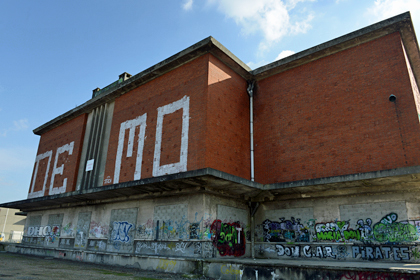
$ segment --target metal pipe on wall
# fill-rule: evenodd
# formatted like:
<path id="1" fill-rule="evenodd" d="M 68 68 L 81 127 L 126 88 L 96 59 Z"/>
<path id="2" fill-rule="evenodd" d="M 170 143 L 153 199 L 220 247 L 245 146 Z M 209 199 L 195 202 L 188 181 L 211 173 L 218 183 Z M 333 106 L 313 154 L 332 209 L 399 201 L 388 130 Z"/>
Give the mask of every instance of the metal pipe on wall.
<path id="1" fill-rule="evenodd" d="M 255 81 L 248 81 L 248 85 L 247 90 L 250 100 L 250 157 L 251 163 L 250 161 L 251 167 L 251 181 L 254 181 L 254 144 L 253 133 L 254 135 L 253 126 L 253 94 Z"/>

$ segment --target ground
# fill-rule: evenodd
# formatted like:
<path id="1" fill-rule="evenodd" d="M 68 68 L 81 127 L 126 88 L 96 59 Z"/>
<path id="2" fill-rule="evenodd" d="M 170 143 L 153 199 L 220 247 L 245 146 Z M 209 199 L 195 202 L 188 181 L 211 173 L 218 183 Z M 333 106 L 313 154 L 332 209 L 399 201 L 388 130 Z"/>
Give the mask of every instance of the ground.
<path id="1" fill-rule="evenodd" d="M 35 280 L 53 279 L 57 280 L 62 279 L 81 279 L 85 280 L 108 279 L 115 279 L 117 275 L 119 280 L 144 280 L 167 279 L 177 280 L 200 279 L 209 279 L 199 275 L 173 274 L 141 270 L 132 268 L 121 267 L 106 265 L 92 264 L 66 260 L 58 259 L 23 255 L 4 252 L 0 252 L 0 280 L 16 279 Z"/>

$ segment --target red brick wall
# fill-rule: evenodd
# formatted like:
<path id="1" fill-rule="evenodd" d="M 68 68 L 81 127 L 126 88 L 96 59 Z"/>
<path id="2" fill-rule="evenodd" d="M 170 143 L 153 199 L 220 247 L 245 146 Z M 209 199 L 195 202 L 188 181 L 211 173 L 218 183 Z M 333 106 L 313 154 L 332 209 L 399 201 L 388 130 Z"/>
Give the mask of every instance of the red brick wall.
<path id="1" fill-rule="evenodd" d="M 342 175 L 389 169 L 420 164 L 420 137 L 419 124 L 411 86 L 402 48 L 399 33 L 394 33 L 381 38 L 301 66 L 266 79 L 259 82 L 255 98 L 255 149 L 256 181 L 263 183 L 284 182 Z M 391 94 L 397 95 L 397 103 L 392 103 L 388 99 Z"/>
<path id="2" fill-rule="evenodd" d="M 34 165 L 34 172 L 32 176 L 31 184 L 29 190 L 29 194 L 36 192 L 41 192 L 31 196 L 35 197 L 49 195 L 51 180 L 54 168 L 57 151 L 59 151 L 56 166 L 58 168 L 63 165 L 63 175 L 55 174 L 53 186 L 55 192 L 57 192 L 59 187 L 63 186 L 64 179 L 67 179 L 65 192 L 70 192 L 75 190 L 78 169 L 85 130 L 87 115 L 84 114 L 64 124 L 45 133 L 41 137 L 38 149 L 37 156 L 45 154 L 44 158 L 39 160 L 34 185 L 33 184 L 35 170 L 37 166 L 37 161 Z M 48 161 L 50 161 L 47 179 L 44 192 L 42 193 L 43 188 L 48 165 Z M 59 147 L 68 147 L 65 149 L 60 152 Z M 72 144 L 72 150 L 71 155 L 69 149 Z"/>
<path id="3" fill-rule="evenodd" d="M 158 113 L 157 109 L 187 97 L 189 101 L 189 121 L 187 166 L 183 171 L 189 171 L 209 167 L 249 179 L 249 102 L 246 91 L 246 82 L 212 55 L 204 55 L 158 78 L 147 83 L 116 99 L 104 178 L 109 182 L 114 183 L 124 182 L 179 172 L 171 171 L 155 174 L 154 169 L 155 151 L 157 139 Z M 162 127 L 161 150 L 159 166 L 175 164 L 180 162 L 182 141 L 183 117 L 184 109 L 179 109 L 163 116 Z M 135 127 L 133 151 L 131 156 L 127 156 L 127 152 L 129 140 L 129 130 L 125 129 L 124 140 L 119 140 L 121 123 L 146 115 L 145 137 L 141 163 L 141 176 L 136 178 L 135 174 L 137 155 L 139 137 L 140 126 Z M 121 161 L 118 180 L 115 171 L 118 164 L 117 154 L 119 142 L 123 141 Z"/>
<path id="4" fill-rule="evenodd" d="M 209 67 L 209 79 L 207 120 L 206 155 L 206 166 L 248 179 L 250 179 L 250 141 L 249 118 L 249 98 L 246 90 L 247 84 L 245 80 L 213 56 L 210 56 Z"/>
<path id="5" fill-rule="evenodd" d="M 155 148 L 158 108 L 183 99 L 185 97 L 189 97 L 189 120 L 188 145 L 187 170 L 193 170 L 205 167 L 204 161 L 205 147 L 207 81 L 208 71 L 208 55 L 204 55 L 127 93 L 116 99 L 108 149 L 107 161 L 104 178 L 115 182 L 114 175 L 121 123 L 143 115 L 147 114 L 141 170 L 141 179 L 153 177 L 153 165 Z M 184 109 L 180 109 L 170 114 L 166 114 L 163 118 L 160 165 L 180 162 L 180 149 L 182 133 L 182 117 Z M 129 134 L 127 129 L 125 135 L 122 155 L 119 182 L 133 181 L 135 168 L 139 137 L 139 127 L 136 126 L 132 157 L 127 157 L 128 140 Z"/>

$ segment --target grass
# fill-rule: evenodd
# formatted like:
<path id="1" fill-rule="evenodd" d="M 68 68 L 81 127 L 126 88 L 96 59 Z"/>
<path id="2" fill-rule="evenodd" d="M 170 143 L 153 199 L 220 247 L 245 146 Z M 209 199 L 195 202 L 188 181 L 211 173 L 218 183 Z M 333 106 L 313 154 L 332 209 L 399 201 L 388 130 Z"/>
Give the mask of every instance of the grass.
<path id="1" fill-rule="evenodd" d="M 108 275 L 123 276 L 132 276 L 132 274 L 131 273 L 117 272 L 106 270 L 98 269 L 96 270 L 102 274 Z"/>

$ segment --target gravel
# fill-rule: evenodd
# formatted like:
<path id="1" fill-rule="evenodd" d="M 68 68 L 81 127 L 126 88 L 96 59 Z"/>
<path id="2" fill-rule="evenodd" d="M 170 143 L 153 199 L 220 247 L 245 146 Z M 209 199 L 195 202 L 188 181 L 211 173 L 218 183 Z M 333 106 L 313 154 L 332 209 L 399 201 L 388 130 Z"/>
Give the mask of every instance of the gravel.
<path id="1" fill-rule="evenodd" d="M 198 279 L 203 280 L 208 278 L 199 275 L 181 274 L 176 274 L 142 270 L 128 267 L 95 264 L 45 257 L 41 257 L 24 255 L 5 252 L 0 252 L 0 279 L 23 279 L 27 280 L 60 279 L 78 279 L 82 280 L 105 279 L 134 280 L 143 280 L 166 279 L 179 280 Z"/>

